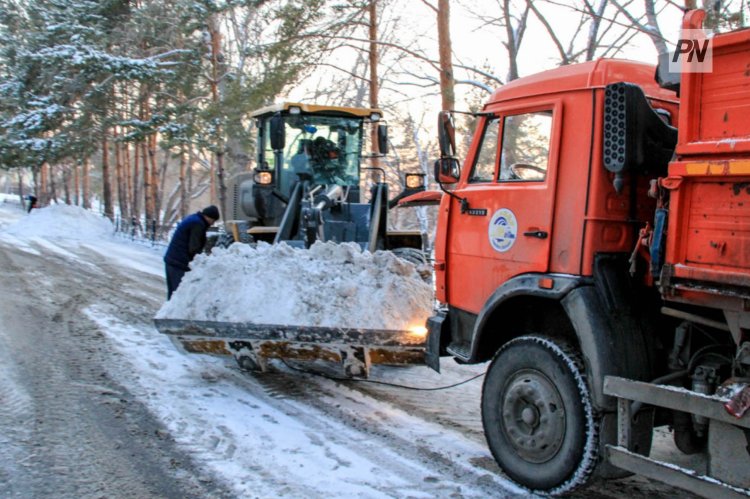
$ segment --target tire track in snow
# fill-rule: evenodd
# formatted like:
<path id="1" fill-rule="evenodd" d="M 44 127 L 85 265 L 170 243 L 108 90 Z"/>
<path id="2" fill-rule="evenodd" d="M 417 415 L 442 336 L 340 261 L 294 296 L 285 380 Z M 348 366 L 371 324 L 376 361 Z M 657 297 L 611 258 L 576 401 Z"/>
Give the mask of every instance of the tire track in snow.
<path id="1" fill-rule="evenodd" d="M 102 294 L 102 281 L 108 281 L 100 270 L 89 265 L 79 265 L 60 252 L 46 253 L 41 259 L 30 253 L 18 253 L 0 242 L 0 265 L 4 270 L 0 292 L 3 315 L 3 352 L 9 357 L 4 359 L 17 373 L 16 379 L 33 403 L 31 413 L 21 404 L 14 404 L 14 413 L 21 413 L 23 421 L 11 422 L 17 433 L 2 432 L 11 442 L 0 441 L 0 465 L 15 461 L 19 462 L 6 479 L 0 481 L 0 497 L 199 497 L 224 496 L 219 489 L 205 487 L 178 462 L 186 457 L 169 450 L 170 443 L 152 436 L 159 428 L 125 390 L 109 379 L 102 366 L 113 355 L 107 342 L 81 315 L 79 309 Z M 11 384 L 4 378 L 1 383 L 6 394 Z M 22 451 L 11 453 L 14 446 Z"/>

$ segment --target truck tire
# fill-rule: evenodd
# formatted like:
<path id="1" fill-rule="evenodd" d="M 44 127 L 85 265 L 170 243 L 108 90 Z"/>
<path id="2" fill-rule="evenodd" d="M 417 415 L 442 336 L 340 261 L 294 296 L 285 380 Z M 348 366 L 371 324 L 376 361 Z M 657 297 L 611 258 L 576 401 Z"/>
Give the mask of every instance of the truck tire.
<path id="1" fill-rule="evenodd" d="M 567 493 L 586 484 L 598 462 L 598 419 L 594 413 L 580 355 L 573 347 L 559 340 L 540 336 L 522 336 L 509 341 L 497 352 L 488 369 L 483 386 L 482 401 L 482 417 L 485 434 L 490 450 L 503 471 L 518 484 L 538 492 L 555 495 Z"/>

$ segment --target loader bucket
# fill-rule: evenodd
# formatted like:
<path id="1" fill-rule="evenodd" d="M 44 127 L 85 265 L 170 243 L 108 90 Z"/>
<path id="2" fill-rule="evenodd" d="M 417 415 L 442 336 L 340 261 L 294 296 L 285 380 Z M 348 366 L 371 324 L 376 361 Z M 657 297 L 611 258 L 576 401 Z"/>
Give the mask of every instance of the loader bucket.
<path id="1" fill-rule="evenodd" d="M 425 364 L 426 334 L 420 331 L 408 331 L 275 325 L 235 322 L 196 321 L 177 319 L 154 319 L 155 326 L 158 331 L 169 336 L 180 348 L 189 353 L 198 353 L 234 356 L 242 368 L 266 370 L 268 358 L 302 361 L 320 361 L 340 364 L 346 377 L 367 377 L 372 364 L 396 365 L 415 364 Z"/>

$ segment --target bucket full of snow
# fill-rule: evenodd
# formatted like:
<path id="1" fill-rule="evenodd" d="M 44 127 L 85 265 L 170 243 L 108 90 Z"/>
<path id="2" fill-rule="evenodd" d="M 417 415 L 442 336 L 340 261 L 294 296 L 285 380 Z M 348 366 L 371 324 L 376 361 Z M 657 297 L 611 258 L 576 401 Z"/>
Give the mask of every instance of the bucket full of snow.
<path id="1" fill-rule="evenodd" d="M 172 299 L 163 305 L 155 319 L 157 330 L 170 336 L 188 352 L 232 354 L 243 364 L 249 359 L 262 368 L 266 358 L 273 358 L 341 362 L 347 375 L 365 375 L 371 363 L 394 364 L 423 363 L 426 340 L 425 321 L 432 311 L 433 299 L 432 287 L 421 278 L 414 265 L 388 252 L 368 253 L 353 243 L 317 242 L 309 250 L 293 248 L 285 244 L 271 245 L 260 243 L 255 247 L 239 244 L 197 257 Z"/>

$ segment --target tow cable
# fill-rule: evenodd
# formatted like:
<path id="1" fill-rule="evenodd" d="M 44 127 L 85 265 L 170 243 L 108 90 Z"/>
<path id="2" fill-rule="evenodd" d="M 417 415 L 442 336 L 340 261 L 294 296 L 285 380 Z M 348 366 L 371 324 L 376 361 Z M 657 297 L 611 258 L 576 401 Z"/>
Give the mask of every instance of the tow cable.
<path id="1" fill-rule="evenodd" d="M 432 387 L 428 388 L 422 387 L 417 387 L 393 383 L 368 379 L 340 377 L 330 375 L 317 371 L 305 369 L 293 366 L 289 364 L 283 359 L 278 359 L 287 367 L 292 370 L 325 378 L 333 381 L 348 382 L 356 382 L 376 384 L 417 391 L 436 391 L 448 389 L 462 385 L 472 381 L 485 375 L 485 372 L 481 373 L 462 381 L 449 385 L 438 387 Z"/>

